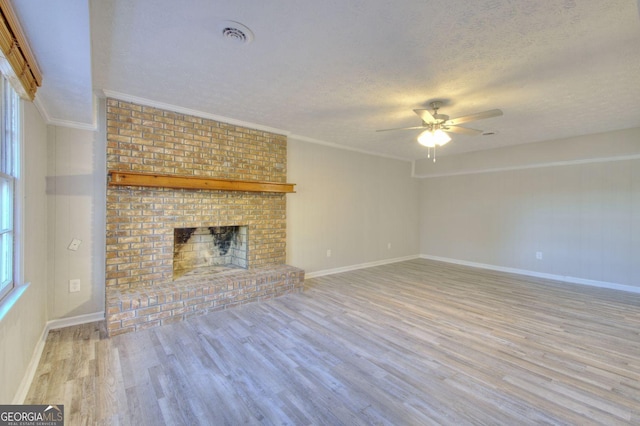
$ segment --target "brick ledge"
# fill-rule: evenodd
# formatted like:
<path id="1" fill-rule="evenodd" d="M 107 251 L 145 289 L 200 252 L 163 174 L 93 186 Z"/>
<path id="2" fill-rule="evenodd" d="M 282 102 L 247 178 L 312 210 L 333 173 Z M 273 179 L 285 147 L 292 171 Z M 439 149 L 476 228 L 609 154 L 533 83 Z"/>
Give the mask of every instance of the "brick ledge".
<path id="1" fill-rule="evenodd" d="M 266 300 L 286 294 L 302 291 L 304 280 L 304 270 L 288 265 L 279 265 L 250 270 L 235 271 L 207 277 L 196 277 L 142 288 L 122 290 L 106 288 L 106 319 L 109 336 L 113 336 L 180 321 L 190 317 L 228 308 L 251 302 Z"/>

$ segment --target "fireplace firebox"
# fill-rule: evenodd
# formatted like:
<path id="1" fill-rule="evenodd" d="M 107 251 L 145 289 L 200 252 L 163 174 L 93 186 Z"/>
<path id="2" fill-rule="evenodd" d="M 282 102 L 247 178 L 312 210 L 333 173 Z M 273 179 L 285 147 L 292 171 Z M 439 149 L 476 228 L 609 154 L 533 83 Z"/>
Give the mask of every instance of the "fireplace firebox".
<path id="1" fill-rule="evenodd" d="M 177 280 L 183 277 L 190 277 L 221 273 L 230 270 L 247 268 L 247 226 L 217 226 L 213 227 L 174 228 L 173 275 L 173 279 Z"/>

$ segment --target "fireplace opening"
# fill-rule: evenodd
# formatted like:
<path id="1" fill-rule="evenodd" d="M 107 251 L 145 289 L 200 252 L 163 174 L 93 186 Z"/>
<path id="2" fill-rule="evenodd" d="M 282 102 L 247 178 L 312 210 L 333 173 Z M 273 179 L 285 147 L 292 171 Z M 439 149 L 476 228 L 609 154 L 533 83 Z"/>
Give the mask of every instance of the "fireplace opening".
<path id="1" fill-rule="evenodd" d="M 190 277 L 216 274 L 235 269 L 247 269 L 247 226 L 221 226 L 217 227 L 206 227 L 174 228 L 173 275 L 174 280 Z"/>

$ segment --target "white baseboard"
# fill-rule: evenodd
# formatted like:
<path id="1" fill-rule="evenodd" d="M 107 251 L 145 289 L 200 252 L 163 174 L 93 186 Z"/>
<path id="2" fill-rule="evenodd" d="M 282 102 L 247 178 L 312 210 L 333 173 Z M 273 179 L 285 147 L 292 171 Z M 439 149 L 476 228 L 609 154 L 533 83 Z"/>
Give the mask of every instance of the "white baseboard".
<path id="1" fill-rule="evenodd" d="M 105 311 L 86 314 L 73 317 L 57 319 L 47 322 L 47 331 L 76 325 L 84 324 L 97 321 L 105 320 Z"/>
<path id="2" fill-rule="evenodd" d="M 67 318 L 52 320 L 46 323 L 35 347 L 30 361 L 22 381 L 14 397 L 12 404 L 23 404 L 33 380 L 43 352 L 48 334 L 50 330 L 97 321 L 102 321 L 105 317 L 104 312 L 95 312 L 97 313 L 88 314 Z"/>
<path id="3" fill-rule="evenodd" d="M 49 329 L 48 329 L 46 324 L 37 342 L 26 370 L 25 374 L 15 395 L 12 404 L 18 405 L 23 404 L 35 375 L 45 344 Z"/>
<path id="4" fill-rule="evenodd" d="M 318 271 L 313 272 L 305 274 L 305 279 L 308 279 L 350 271 L 388 264 L 411 260 L 419 258 L 419 255 L 412 255 L 403 257 L 382 260 L 378 261 L 370 262 L 342 267 Z"/>
<path id="5" fill-rule="evenodd" d="M 552 274 L 520 269 L 480 263 L 461 260 L 443 257 L 421 254 L 419 258 L 467 266 L 522 275 L 570 283 L 623 291 L 634 293 L 640 293 L 640 287 L 587 279 L 575 277 Z"/>

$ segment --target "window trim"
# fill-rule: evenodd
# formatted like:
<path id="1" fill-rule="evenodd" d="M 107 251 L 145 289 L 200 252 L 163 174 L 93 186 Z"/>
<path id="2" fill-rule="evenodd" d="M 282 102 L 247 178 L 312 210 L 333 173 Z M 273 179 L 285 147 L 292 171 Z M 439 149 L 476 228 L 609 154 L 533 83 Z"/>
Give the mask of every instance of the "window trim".
<path id="1" fill-rule="evenodd" d="M 10 207 L 12 212 L 10 222 L 10 226 L 7 228 L 0 227 L 0 237 L 7 235 L 9 236 L 11 248 L 11 270 L 9 274 L 9 279 L 8 283 L 0 282 L 0 301 L 10 292 L 15 288 L 16 280 L 16 261 L 15 257 L 16 253 L 16 240 L 15 236 L 16 220 L 16 208 L 15 204 L 16 192 L 16 177 L 0 172 L 0 180 L 6 181 L 11 188 L 12 198 Z M 0 241 L 0 250 L 3 249 L 1 239 Z M 0 259 L 0 262 L 4 262 L 4 259 Z"/>
<path id="2" fill-rule="evenodd" d="M 11 157 L 11 168 L 10 173 L 0 172 L 4 178 L 11 181 L 13 195 L 12 204 L 12 222 L 11 226 L 12 240 L 11 244 L 12 248 L 11 282 L 4 288 L 0 289 L 0 309 L 4 309 L 5 300 L 12 299 L 11 295 L 22 286 L 24 275 L 23 255 L 24 251 L 23 233 L 24 213 L 24 181 L 22 171 L 24 166 L 23 143 L 23 105 L 17 92 L 6 76 L 0 74 L 0 130 L 3 138 L 11 131 L 13 138 Z M 10 130 L 6 128 L 7 123 L 5 109 L 10 106 L 13 110 L 10 118 L 13 122 Z M 9 94 L 8 87 L 12 90 Z"/>

